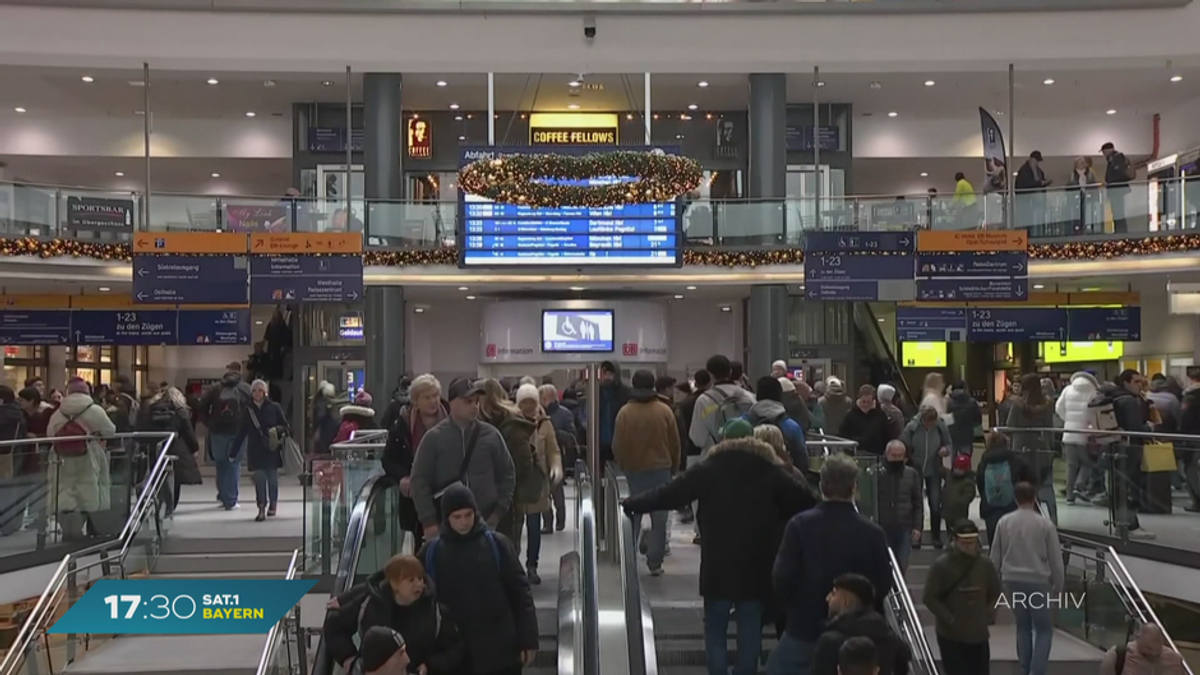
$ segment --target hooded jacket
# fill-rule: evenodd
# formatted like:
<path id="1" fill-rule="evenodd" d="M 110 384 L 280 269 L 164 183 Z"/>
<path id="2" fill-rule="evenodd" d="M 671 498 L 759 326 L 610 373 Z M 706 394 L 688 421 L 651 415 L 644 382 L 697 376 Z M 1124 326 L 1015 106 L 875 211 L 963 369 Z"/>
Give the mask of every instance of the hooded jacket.
<path id="1" fill-rule="evenodd" d="M 373 408 L 357 405 L 345 405 L 339 410 L 340 423 L 332 443 L 348 442 L 356 431 L 374 429 L 378 428 L 375 422 L 375 412 Z"/>
<path id="2" fill-rule="evenodd" d="M 1053 437 L 1052 432 L 1022 432 L 1015 429 L 1028 428 L 1052 428 L 1054 423 L 1053 403 L 1048 399 L 1038 404 L 1030 404 L 1023 395 L 1014 401 L 1005 425 L 1013 428 L 1010 434 L 1012 448 L 1031 468 L 1038 477 L 1048 473 L 1051 466 L 1052 455 L 1050 454 Z"/>
<path id="3" fill-rule="evenodd" d="M 99 438 L 87 441 L 87 451 L 85 455 L 71 457 L 58 456 L 59 461 L 50 463 L 49 484 L 57 486 L 57 497 L 56 510 L 94 512 L 110 508 L 111 496 L 111 479 L 105 441 Z M 72 419 L 90 435 L 109 437 L 116 433 L 116 427 L 103 409 L 87 393 L 73 393 L 64 397 L 60 406 L 51 417 L 47 430 L 47 436 L 52 438 Z"/>
<path id="4" fill-rule="evenodd" d="M 881 614 L 870 608 L 860 608 L 842 613 L 830 619 L 816 644 L 810 675 L 838 675 L 838 652 L 846 641 L 854 637 L 865 637 L 871 640 L 876 650 L 876 662 L 879 666 L 878 675 L 905 675 L 912 655 L 910 649 L 891 628 Z"/>
<path id="5" fill-rule="evenodd" d="M 515 468 L 504 439 L 496 428 L 485 422 L 473 421 L 463 426 L 448 417 L 426 433 L 418 447 L 413 461 L 410 486 L 420 523 L 430 525 L 440 522 L 433 495 L 460 479 L 459 473 L 473 428 L 479 424 L 480 431 L 466 474 L 466 481 L 485 518 L 499 518 L 511 508 L 516 484 Z"/>
<path id="6" fill-rule="evenodd" d="M 651 390 L 633 389 L 628 402 L 617 415 L 612 445 L 615 458 L 619 466 L 627 473 L 667 469 L 674 471 L 680 466 L 680 442 L 677 423 L 673 410 Z"/>
<path id="7" fill-rule="evenodd" d="M 807 471 L 809 467 L 809 460 L 804 432 L 799 422 L 790 416 L 781 402 L 770 400 L 759 400 L 751 408 L 744 418 L 756 427 L 765 424 L 770 424 L 779 428 L 783 435 L 787 452 L 792 459 L 793 465 L 802 471 Z"/>
<path id="8" fill-rule="evenodd" d="M 1060 394 L 1055 404 L 1056 415 L 1063 421 L 1063 442 L 1069 444 L 1087 444 L 1088 438 L 1086 434 L 1072 433 L 1069 430 L 1093 429 L 1095 425 L 1094 416 L 1087 406 L 1096 397 L 1100 390 L 1100 384 L 1093 375 L 1084 371 L 1073 373 L 1068 385 Z"/>
<path id="9" fill-rule="evenodd" d="M 880 407 L 888 418 L 888 440 L 894 440 L 899 438 L 906 423 L 906 419 L 903 412 L 894 402 L 896 391 L 892 385 L 882 383 L 877 390 L 877 397 Z"/>
<path id="10" fill-rule="evenodd" d="M 337 608 L 327 611 L 323 631 L 329 655 L 335 663 L 342 664 L 360 653 L 353 640 L 356 635 L 360 637 L 373 626 L 384 626 L 399 632 L 404 638 L 412 669 L 425 664 L 430 675 L 450 675 L 457 672 L 463 661 L 466 649 L 455 622 L 447 608 L 437 601 L 432 581 L 426 576 L 424 591 L 419 599 L 407 606 L 397 604 L 382 570 L 370 575 L 367 581 L 351 588 L 337 598 Z"/>
<path id="11" fill-rule="evenodd" d="M 546 478 L 539 500 L 525 507 L 527 513 L 539 513 L 547 511 L 551 507 L 550 498 L 553 487 L 550 479 L 553 474 L 563 477 L 563 466 L 562 451 L 558 442 L 558 435 L 551 419 L 539 410 L 536 417 L 533 421 L 535 428 L 532 438 L 534 453 L 533 460 Z"/>
<path id="12" fill-rule="evenodd" d="M 1101 393 L 1112 401 L 1115 418 L 1119 428 L 1124 431 L 1147 432 L 1151 430 L 1148 421 L 1148 403 L 1139 396 L 1135 395 L 1123 386 L 1112 383 L 1106 383 L 1101 389 Z M 1141 445 L 1145 442 L 1143 438 L 1131 437 L 1128 442 L 1132 445 Z"/>
<path id="13" fill-rule="evenodd" d="M 860 452 L 879 456 L 883 456 L 888 439 L 888 419 L 886 413 L 877 407 L 872 408 L 864 412 L 858 405 L 853 405 L 843 418 L 837 433 L 842 437 L 856 441 Z"/>
<path id="14" fill-rule="evenodd" d="M 952 545 L 949 551 L 943 554 L 930 566 L 923 594 L 923 603 L 936 619 L 936 635 L 958 642 L 973 644 L 986 643 L 990 638 L 989 626 L 996 603 L 1001 594 L 1001 581 L 992 561 L 982 554 L 969 555 Z"/>
<path id="15" fill-rule="evenodd" d="M 537 650 L 539 645 L 537 619 L 528 581 L 511 541 L 501 533 L 490 531 L 476 508 L 474 526 L 465 534 L 459 534 L 448 522 L 449 512 L 442 521 L 439 537 L 425 545 L 437 547 L 434 551 L 422 550 L 418 557 L 423 561 L 432 561 L 426 571 L 438 584 L 438 598 L 455 618 L 466 647 L 468 672 L 480 674 L 516 668 L 521 664 L 521 650 Z M 460 505 L 475 506 L 474 497 L 465 486 L 455 485 L 448 488 L 443 499 L 452 513 Z"/>
<path id="16" fill-rule="evenodd" d="M 1178 428 L 1181 415 L 1181 408 L 1180 401 L 1170 390 L 1168 382 L 1160 379 L 1152 382 L 1147 397 L 1151 402 L 1162 418 L 1162 424 L 1158 426 L 1157 430 L 1167 433 L 1174 433 Z"/>
<path id="17" fill-rule="evenodd" d="M 924 527 L 923 481 L 919 471 L 903 463 L 897 471 L 890 463 L 884 462 L 884 469 L 877 474 L 876 481 L 879 524 L 888 532 L 907 532 Z"/>
<path id="18" fill-rule="evenodd" d="M 195 453 L 199 451 L 199 446 L 187 407 L 181 406 L 169 396 L 167 390 L 161 390 L 143 404 L 140 408 L 136 427 L 138 431 L 173 432 L 178 436 L 167 450 L 175 459 L 172 469 L 177 483 L 181 485 L 197 485 L 202 483 L 202 476 L 199 469 Z"/>
<path id="19" fill-rule="evenodd" d="M 227 371 L 223 376 L 221 382 L 213 385 L 207 389 L 201 399 L 199 407 L 199 419 L 212 433 L 225 434 L 233 434 L 237 432 L 239 419 L 227 420 L 218 416 L 221 411 L 220 397 L 223 390 L 227 388 L 235 388 L 240 398 L 240 405 L 243 409 L 252 399 L 249 385 L 242 381 L 240 373 L 233 371 Z"/>
<path id="20" fill-rule="evenodd" d="M 943 466 L 941 458 L 938 453 L 941 448 L 951 449 L 951 439 L 950 434 L 944 422 L 940 418 L 932 428 L 926 428 L 918 416 L 908 423 L 902 432 L 900 438 L 908 450 L 914 466 L 923 477 L 941 476 Z"/>
<path id="21" fill-rule="evenodd" d="M 843 419 L 850 411 L 853 405 L 853 400 L 845 394 L 844 386 L 841 381 L 835 378 L 830 378 L 825 394 L 820 397 L 818 405 L 821 409 L 824 430 L 828 433 L 841 428 Z"/>
<path id="22" fill-rule="evenodd" d="M 700 595 L 706 599 L 771 601 L 773 597 L 770 574 L 785 525 L 792 515 L 816 505 L 816 499 L 809 490 L 782 470 L 779 459 L 769 445 L 753 439 L 744 438 L 724 441 L 712 447 L 705 459 L 667 484 L 626 500 L 624 507 L 628 512 L 639 513 L 676 509 L 698 501 L 696 516 L 701 540 Z"/>

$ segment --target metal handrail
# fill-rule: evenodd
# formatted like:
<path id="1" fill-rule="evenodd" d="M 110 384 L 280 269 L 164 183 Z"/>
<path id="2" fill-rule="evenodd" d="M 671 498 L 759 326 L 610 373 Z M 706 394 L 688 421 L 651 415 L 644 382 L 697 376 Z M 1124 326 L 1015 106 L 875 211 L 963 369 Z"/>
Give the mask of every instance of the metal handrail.
<path id="1" fill-rule="evenodd" d="M 1122 429 L 1108 430 L 1047 427 L 1025 427 L 997 426 L 990 431 L 1005 434 L 1012 432 L 1021 433 L 1074 433 L 1091 436 L 1108 437 L 1126 437 L 1150 440 L 1177 441 L 1190 442 L 1200 444 L 1200 435 L 1195 435 L 1171 433 L 1128 431 Z"/>
<path id="2" fill-rule="evenodd" d="M 577 543 L 576 549 L 579 553 L 582 585 L 582 651 L 583 675 L 600 675 L 599 593 L 598 568 L 599 530 L 597 520 L 593 480 L 586 462 L 579 460 L 576 465 L 576 510 L 578 522 Z"/>
<path id="3" fill-rule="evenodd" d="M 626 630 L 629 647 L 629 675 L 657 675 L 658 671 L 654 638 L 653 621 L 648 600 L 642 592 L 640 577 L 638 571 L 638 558 L 632 520 L 624 516 L 620 503 L 631 496 L 628 479 L 615 463 L 609 462 L 606 467 L 606 488 L 610 497 L 606 502 L 606 520 L 610 527 L 608 531 L 610 541 L 614 546 L 612 553 L 620 568 L 625 609 Z"/>
<path id="4" fill-rule="evenodd" d="M 296 625 L 299 626 L 299 602 L 294 609 L 285 614 L 268 632 L 257 670 L 255 675 L 267 675 L 272 667 L 272 661 L 278 647 L 280 626 L 288 621 L 288 614 L 294 611 L 296 615 Z M 294 580 L 300 570 L 301 551 L 298 549 L 293 551 L 290 562 L 284 577 L 285 580 Z M 284 640 L 288 639 L 285 634 Z"/>
<path id="5" fill-rule="evenodd" d="M 114 562 L 121 566 L 148 510 L 155 501 L 169 474 L 168 470 L 174 458 L 166 451 L 177 437 L 174 432 L 133 432 L 100 437 L 92 436 L 56 438 L 52 440 L 111 440 L 115 439 L 146 440 L 163 439 L 157 447 L 158 458 L 143 483 L 143 487 L 118 538 L 65 555 L 0 664 L 0 675 L 14 675 L 21 661 L 29 656 L 27 652 L 34 647 L 35 634 L 53 611 L 67 582 L 80 572 L 101 565 L 110 565 Z M 104 558 L 79 566 L 76 561 L 120 547 L 116 560 Z M 18 442 L 48 442 L 48 439 L 24 439 Z M 4 441 L 3 445 L 13 445 L 14 441 Z"/>

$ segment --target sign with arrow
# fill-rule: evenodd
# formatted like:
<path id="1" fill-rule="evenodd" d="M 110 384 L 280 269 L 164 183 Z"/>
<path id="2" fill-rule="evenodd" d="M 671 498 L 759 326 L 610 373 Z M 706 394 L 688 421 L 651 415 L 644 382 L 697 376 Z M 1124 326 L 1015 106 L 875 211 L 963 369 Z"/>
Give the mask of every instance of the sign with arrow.
<path id="1" fill-rule="evenodd" d="M 70 341 L 71 312 L 67 311 L 44 310 L 22 311 L 6 310 L 0 312 L 0 345 L 64 345 Z"/>
<path id="2" fill-rule="evenodd" d="M 192 305 L 232 305 L 239 306 L 247 304 L 247 263 L 245 255 L 134 255 L 133 297 L 137 303 Z"/>
<path id="3" fill-rule="evenodd" d="M 971 308 L 967 310 L 967 340 L 973 342 L 1019 342 L 1066 341 L 1068 336 L 1068 312 L 1066 308 L 1037 307 L 1033 308 Z"/>
<path id="4" fill-rule="evenodd" d="M 361 253 L 324 255 L 294 254 L 252 255 L 250 263 L 251 304 L 276 304 L 286 302 L 353 302 L 363 297 L 363 267 Z"/>
<path id="5" fill-rule="evenodd" d="M 913 235 L 907 232 L 808 232 L 804 236 L 805 264 L 805 298 L 812 300 L 871 301 L 905 301 L 914 299 L 914 280 Z"/>
<path id="6" fill-rule="evenodd" d="M 973 231 L 922 231 L 918 233 L 916 261 L 917 300 L 933 302 L 990 301 L 1028 301 L 1028 272 L 1029 266 L 1027 233 L 1020 231 Z"/>

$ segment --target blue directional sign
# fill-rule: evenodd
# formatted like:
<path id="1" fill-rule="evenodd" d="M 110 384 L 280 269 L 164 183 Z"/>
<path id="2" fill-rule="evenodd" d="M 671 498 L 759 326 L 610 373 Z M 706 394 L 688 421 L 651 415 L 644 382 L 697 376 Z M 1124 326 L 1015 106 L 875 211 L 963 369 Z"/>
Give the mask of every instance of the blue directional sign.
<path id="1" fill-rule="evenodd" d="M 250 265 L 251 285 L 251 303 L 256 304 L 267 304 L 285 302 L 345 302 L 357 300 L 363 296 L 363 268 L 361 255 L 338 254 L 334 255 L 252 255 Z"/>
<path id="2" fill-rule="evenodd" d="M 251 314 L 249 309 L 234 309 L 230 310 L 202 310 L 182 311 L 178 312 L 178 344 L 183 345 L 227 345 L 246 344 L 250 343 L 251 323 Z"/>
<path id="3" fill-rule="evenodd" d="M 806 283 L 805 290 L 805 297 L 810 300 L 872 301 L 880 300 L 880 281 L 851 281 L 819 281 Z"/>
<path id="4" fill-rule="evenodd" d="M 813 253 L 845 253 L 849 252 L 866 253 L 911 253 L 914 249 L 915 239 L 912 233 L 906 232 L 854 232 L 850 233 L 830 232 L 807 232 L 803 239 L 803 249 L 806 255 Z"/>
<path id="5" fill-rule="evenodd" d="M 35 310 L 31 311 L 0 311 L 0 344 L 9 345 L 58 345 L 67 344 L 70 339 L 71 315 L 69 311 Z"/>
<path id="6" fill-rule="evenodd" d="M 245 256 L 225 255 L 136 255 L 134 259 L 133 297 L 135 302 L 185 304 L 244 305 L 247 301 L 247 269 Z"/>
<path id="7" fill-rule="evenodd" d="M 805 257 L 805 275 L 807 280 L 813 281 L 869 279 L 880 280 L 913 280 L 913 260 L 911 255 L 888 255 L 823 253 Z"/>
<path id="8" fill-rule="evenodd" d="M 902 342 L 961 342 L 967 339 L 967 327 L 966 308 L 957 308 L 896 307 L 896 339 Z"/>
<path id="9" fill-rule="evenodd" d="M 87 310 L 73 312 L 71 319 L 72 338 L 75 344 L 100 345 L 177 345 L 178 312 L 173 310 Z"/>
<path id="10" fill-rule="evenodd" d="M 1140 307 L 1127 307 L 1123 308 L 1070 308 L 1067 336 L 1068 341 L 1140 341 L 1141 329 L 1141 314 Z"/>
<path id="11" fill-rule="evenodd" d="M 978 253 L 972 252 L 950 253 L 934 253 L 918 252 L 917 257 L 917 273 L 918 277 L 939 278 L 1020 277 L 1027 275 L 1028 265 L 1028 254 L 1021 252 Z"/>
<path id="12" fill-rule="evenodd" d="M 967 340 L 975 342 L 1019 342 L 1062 341 L 1067 340 L 1068 310 L 1063 308 L 1052 308 L 1035 307 L 1031 308 L 972 308 L 967 310 L 968 330 Z"/>
<path id="13" fill-rule="evenodd" d="M 918 280 L 917 285 L 917 300 L 922 301 L 1020 301 L 1028 298 L 1028 278 L 983 278 L 969 279 L 960 279 Z"/>

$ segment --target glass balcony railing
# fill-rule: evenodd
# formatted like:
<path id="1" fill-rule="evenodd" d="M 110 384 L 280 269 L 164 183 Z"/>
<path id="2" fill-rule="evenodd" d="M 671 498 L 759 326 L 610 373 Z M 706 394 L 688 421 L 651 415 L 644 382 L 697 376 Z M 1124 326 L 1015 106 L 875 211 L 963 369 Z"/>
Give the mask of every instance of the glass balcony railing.
<path id="1" fill-rule="evenodd" d="M 1025 229 L 1035 243 L 1101 240 L 1200 232 L 1200 180 L 1172 179 L 1141 182 L 1114 188 L 1099 186 L 1060 188 L 1014 194 L 1010 204 L 1006 194 L 859 196 L 839 196 L 767 200 L 680 198 L 681 222 L 685 246 L 725 248 L 800 247 L 807 231 L 836 231 Z M 434 249 L 454 246 L 460 229 L 459 204 L 452 201 L 346 200 L 198 195 L 118 193 L 110 191 L 0 183 L 0 237 L 67 238 L 108 242 L 130 241 L 134 230 L 179 231 L 362 232 L 370 249 Z M 80 204 L 106 209 L 100 218 L 80 210 Z"/>

